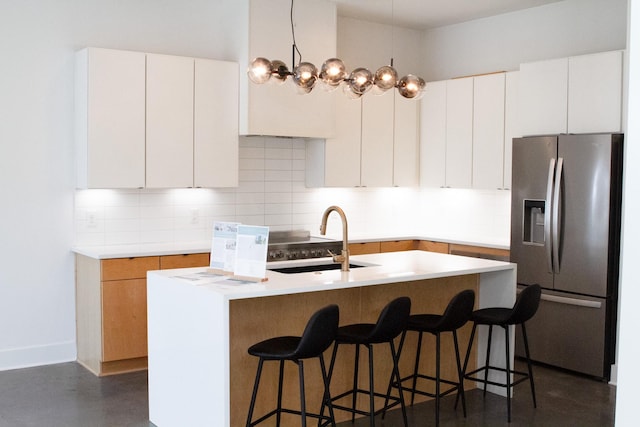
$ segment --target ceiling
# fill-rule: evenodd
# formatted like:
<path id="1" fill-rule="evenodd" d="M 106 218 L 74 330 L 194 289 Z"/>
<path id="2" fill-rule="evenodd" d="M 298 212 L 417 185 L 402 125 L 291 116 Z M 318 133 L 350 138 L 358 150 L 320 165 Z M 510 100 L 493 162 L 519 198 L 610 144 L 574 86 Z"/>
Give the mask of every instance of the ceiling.
<path id="1" fill-rule="evenodd" d="M 375 22 L 390 24 L 422 30 L 444 26 L 515 11 L 557 2 L 562 0 L 331 0 L 337 3 L 339 15 Z"/>

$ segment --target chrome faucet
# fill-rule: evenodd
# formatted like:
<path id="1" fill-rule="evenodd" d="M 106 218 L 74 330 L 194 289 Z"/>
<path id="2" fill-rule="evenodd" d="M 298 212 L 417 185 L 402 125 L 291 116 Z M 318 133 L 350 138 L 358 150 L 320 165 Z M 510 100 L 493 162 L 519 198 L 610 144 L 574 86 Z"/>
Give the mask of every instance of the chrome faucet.
<path id="1" fill-rule="evenodd" d="M 349 260 L 348 237 L 348 228 L 346 216 L 343 210 L 337 206 L 329 206 L 323 214 L 320 229 L 320 234 L 325 236 L 328 216 L 332 211 L 336 211 L 339 215 L 342 221 L 343 229 L 343 248 L 341 254 L 337 255 L 329 251 L 329 252 L 333 257 L 333 261 L 337 263 L 341 263 L 341 271 L 349 271 Z"/>

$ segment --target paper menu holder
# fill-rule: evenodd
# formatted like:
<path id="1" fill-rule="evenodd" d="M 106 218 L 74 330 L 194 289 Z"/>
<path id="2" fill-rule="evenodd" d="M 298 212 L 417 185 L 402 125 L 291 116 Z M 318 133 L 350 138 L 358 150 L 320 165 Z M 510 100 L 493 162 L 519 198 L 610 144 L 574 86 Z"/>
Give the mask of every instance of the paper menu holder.
<path id="1" fill-rule="evenodd" d="M 221 222 L 214 223 L 210 268 L 206 271 L 213 274 L 226 275 L 233 279 L 254 282 L 263 282 L 267 280 L 265 276 L 268 244 L 269 227 L 245 225 L 239 223 Z"/>

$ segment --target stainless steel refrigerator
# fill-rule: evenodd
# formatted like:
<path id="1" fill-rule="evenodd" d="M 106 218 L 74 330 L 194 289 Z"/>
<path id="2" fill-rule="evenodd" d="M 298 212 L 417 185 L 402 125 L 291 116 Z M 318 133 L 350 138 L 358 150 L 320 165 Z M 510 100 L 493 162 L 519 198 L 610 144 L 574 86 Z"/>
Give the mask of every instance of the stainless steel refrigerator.
<path id="1" fill-rule="evenodd" d="M 621 206 L 623 134 L 582 134 L 517 138 L 513 140 L 513 161 L 511 223 L 511 261 L 517 263 L 517 280 L 520 287 L 538 283 L 543 289 L 541 304 L 535 317 L 526 325 L 532 360 L 609 380 L 615 349 L 617 293 L 618 288 Z M 516 355 L 524 355 L 522 341 L 519 330 L 516 339 Z"/>

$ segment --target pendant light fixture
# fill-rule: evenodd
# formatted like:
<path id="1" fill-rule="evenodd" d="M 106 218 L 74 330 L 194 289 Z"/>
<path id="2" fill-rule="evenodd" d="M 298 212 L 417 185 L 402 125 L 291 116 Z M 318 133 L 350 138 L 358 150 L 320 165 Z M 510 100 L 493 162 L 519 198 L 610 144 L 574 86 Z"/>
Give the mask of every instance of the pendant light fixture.
<path id="1" fill-rule="evenodd" d="M 342 85 L 344 94 L 353 99 L 357 99 L 372 89 L 374 93 L 381 94 L 393 88 L 397 88 L 401 96 L 406 98 L 417 99 L 421 98 L 425 87 L 425 81 L 420 77 L 410 74 L 398 79 L 397 71 L 393 67 L 393 53 L 389 65 L 382 66 L 374 73 L 365 68 L 359 67 L 348 73 L 343 61 L 337 58 L 327 59 L 321 66 L 319 72 L 315 65 L 309 62 L 302 62 L 302 57 L 296 43 L 293 15 L 294 11 L 294 0 L 291 0 L 290 17 L 293 44 L 292 45 L 292 71 L 289 70 L 284 62 L 280 60 L 271 60 L 261 57 L 255 58 L 249 66 L 247 73 L 250 80 L 256 84 L 263 84 L 269 81 L 284 83 L 290 76 L 299 94 L 307 94 L 311 92 L 319 80 L 327 91 L 333 91 Z M 391 42 L 393 52 L 393 1 L 392 2 L 392 38 Z"/>

